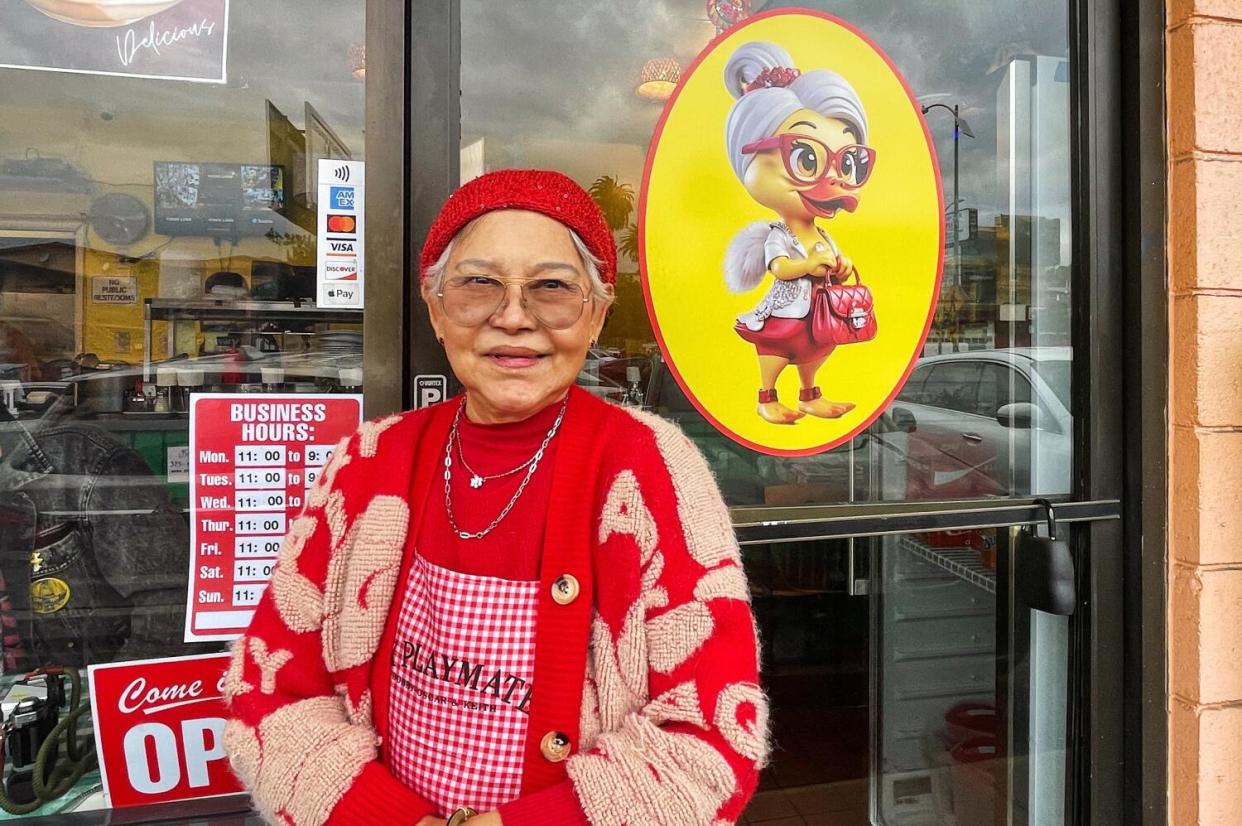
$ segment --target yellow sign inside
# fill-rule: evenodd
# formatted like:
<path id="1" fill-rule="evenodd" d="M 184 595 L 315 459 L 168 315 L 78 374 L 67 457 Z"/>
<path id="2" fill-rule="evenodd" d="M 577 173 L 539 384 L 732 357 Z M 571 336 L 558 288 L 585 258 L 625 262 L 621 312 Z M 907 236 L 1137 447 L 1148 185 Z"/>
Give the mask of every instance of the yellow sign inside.
<path id="1" fill-rule="evenodd" d="M 660 121 L 647 160 L 640 209 L 640 256 L 648 308 L 667 363 L 693 404 L 725 435 L 753 449 L 777 455 L 807 455 L 840 445 L 870 425 L 896 396 L 922 349 L 934 313 L 943 265 L 945 207 L 935 151 L 918 103 L 892 61 L 861 32 L 833 16 L 805 11 L 777 11 L 752 17 L 711 43 L 683 76 Z"/>

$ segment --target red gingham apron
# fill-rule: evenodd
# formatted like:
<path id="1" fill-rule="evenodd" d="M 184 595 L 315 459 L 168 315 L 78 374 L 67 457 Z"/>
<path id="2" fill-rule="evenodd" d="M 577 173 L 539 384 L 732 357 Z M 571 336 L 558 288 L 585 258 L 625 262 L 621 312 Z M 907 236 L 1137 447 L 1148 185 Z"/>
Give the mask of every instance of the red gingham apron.
<path id="1" fill-rule="evenodd" d="M 462 805 L 489 812 L 521 794 L 523 751 L 529 716 L 534 660 L 534 634 L 539 583 L 463 574 L 433 564 L 416 555 L 402 604 L 394 646 L 389 707 L 389 753 L 393 775 L 435 805 L 441 818 Z"/>

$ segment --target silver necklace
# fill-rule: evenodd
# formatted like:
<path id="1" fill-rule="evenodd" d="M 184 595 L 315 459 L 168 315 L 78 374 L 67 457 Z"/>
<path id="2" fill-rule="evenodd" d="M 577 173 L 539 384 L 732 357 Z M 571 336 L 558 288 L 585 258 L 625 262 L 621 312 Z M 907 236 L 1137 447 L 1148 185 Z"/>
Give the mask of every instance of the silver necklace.
<path id="1" fill-rule="evenodd" d="M 454 418 L 445 452 L 444 463 L 444 483 L 446 512 L 452 529 L 460 539 L 469 540 L 482 538 L 494 530 L 512 509 L 526 488 L 545 452 L 550 442 L 557 432 L 565 414 L 568 400 L 567 396 L 552 426 L 544 438 L 541 445 L 530 461 L 525 475 L 514 494 L 498 515 L 486 528 L 475 532 L 463 531 L 458 527 L 453 510 L 451 496 L 451 484 L 453 460 L 453 444 L 455 439 L 459 439 L 458 427 L 465 404 L 464 399 Z"/>
<path id="2" fill-rule="evenodd" d="M 465 458 L 460 432 L 454 431 L 456 435 L 456 444 L 458 458 L 465 470 L 471 474 L 470 486 L 475 489 L 481 488 L 485 482 L 503 478 L 526 469 L 535 459 L 535 454 L 530 458 L 520 465 L 508 471 L 498 474 L 483 476 L 470 467 Z"/>

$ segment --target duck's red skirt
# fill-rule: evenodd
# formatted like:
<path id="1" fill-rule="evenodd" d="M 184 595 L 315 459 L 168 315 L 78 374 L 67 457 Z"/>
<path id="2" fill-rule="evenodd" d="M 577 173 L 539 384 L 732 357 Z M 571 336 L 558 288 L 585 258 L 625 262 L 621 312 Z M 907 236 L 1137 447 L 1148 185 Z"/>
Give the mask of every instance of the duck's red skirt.
<path id="1" fill-rule="evenodd" d="M 795 364 L 812 363 L 826 358 L 835 348 L 835 344 L 821 344 L 812 337 L 812 312 L 805 318 L 795 319 L 768 317 L 760 330 L 752 331 L 741 322 L 735 323 L 735 331 L 743 339 L 754 344 L 759 355 L 782 357 Z"/>

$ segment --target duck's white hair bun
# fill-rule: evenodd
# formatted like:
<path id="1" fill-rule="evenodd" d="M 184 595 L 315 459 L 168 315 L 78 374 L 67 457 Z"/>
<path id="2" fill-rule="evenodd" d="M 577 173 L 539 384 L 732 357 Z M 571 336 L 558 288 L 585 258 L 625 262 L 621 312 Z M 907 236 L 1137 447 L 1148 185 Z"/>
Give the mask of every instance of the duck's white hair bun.
<path id="1" fill-rule="evenodd" d="M 727 62 L 724 72 L 724 81 L 727 88 L 734 98 L 740 98 L 743 94 L 746 85 L 753 81 L 764 69 L 783 68 L 794 68 L 792 57 L 785 49 L 774 43 L 763 41 L 753 41 L 738 47 Z"/>

